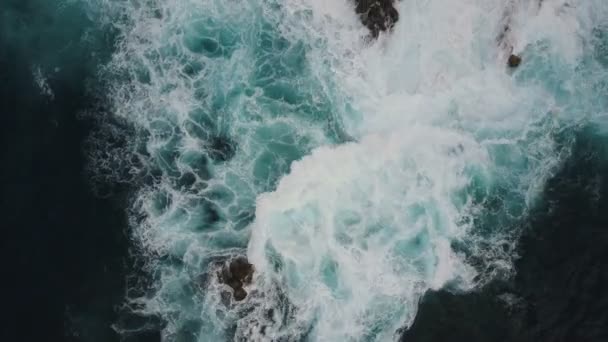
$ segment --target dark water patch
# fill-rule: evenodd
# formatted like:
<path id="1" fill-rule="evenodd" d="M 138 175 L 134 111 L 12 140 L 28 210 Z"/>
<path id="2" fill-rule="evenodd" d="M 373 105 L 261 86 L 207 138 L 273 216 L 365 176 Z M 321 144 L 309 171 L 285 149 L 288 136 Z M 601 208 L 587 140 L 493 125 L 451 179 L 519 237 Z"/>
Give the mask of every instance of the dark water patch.
<path id="1" fill-rule="evenodd" d="M 221 162 L 227 161 L 231 159 L 234 155 L 236 151 L 236 146 L 235 142 L 228 137 L 224 136 L 216 136 L 211 139 L 209 144 L 208 151 L 209 155 L 213 160 Z"/>
<path id="2" fill-rule="evenodd" d="M 119 332 L 124 341 L 133 342 L 161 342 L 161 332 L 165 325 L 160 317 L 140 315 L 125 311 L 121 314 L 119 319 L 114 326 Z"/>
<path id="3" fill-rule="evenodd" d="M 118 307 L 124 300 L 126 274 L 130 272 L 125 210 L 129 189 L 125 186 L 115 188 L 104 197 L 95 196 L 85 175 L 87 160 L 84 152 L 86 139 L 95 127 L 96 121 L 78 118 L 82 112 L 95 108 L 98 98 L 91 95 L 98 66 L 108 59 L 113 50 L 114 36 L 113 31 L 99 31 L 88 18 L 83 4 L 78 2 L 8 0 L 0 3 L 0 155 L 0 214 L 3 230 L 0 246 L 4 262 L 3 271 L 4 309 L 7 314 L 0 331 L 0 341 L 118 341 L 119 337 L 111 326 L 119 317 Z"/>
<path id="4" fill-rule="evenodd" d="M 403 334 L 403 341 L 560 341 L 608 341 L 608 178 L 608 138 L 600 130 L 588 128 L 575 135 L 571 156 L 546 185 L 541 202 L 528 218 L 518 249 L 520 257 L 516 263 L 517 276 L 507 282 L 495 282 L 476 292 L 465 294 L 455 294 L 445 291 L 427 293 L 421 302 L 419 313 L 411 328 Z"/>
<path id="5" fill-rule="evenodd" d="M 594 47 L 593 56 L 596 61 L 601 64 L 604 68 L 608 68 L 608 23 L 600 26 L 596 27 L 592 30 L 592 34 L 591 41 Z"/>
<path id="6" fill-rule="evenodd" d="M 525 301 L 527 307 L 525 323 L 522 328 L 524 334 L 534 340 L 551 341 L 608 341 L 608 178 L 608 137 L 595 129 L 586 129 L 578 135 L 570 158 L 559 173 L 547 183 L 543 205 L 535 212 L 520 244 L 522 258 L 517 264 L 518 273 L 515 284 Z"/>
<path id="7" fill-rule="evenodd" d="M 110 197 L 119 192 L 123 188 L 140 184 L 152 184 L 158 181 L 160 174 L 147 171 L 144 165 L 144 160 L 134 148 L 129 140 L 130 136 L 136 134 L 133 128 L 124 122 L 109 115 L 107 109 L 102 106 L 90 109 L 85 116 L 88 121 L 93 123 L 84 143 L 84 150 L 88 157 L 86 168 L 86 177 L 90 181 L 92 189 L 96 196 L 103 197 Z"/>
<path id="8" fill-rule="evenodd" d="M 412 327 L 403 334 L 401 340 L 405 342 L 465 341 L 469 342 L 510 341 L 518 341 L 515 337 L 513 324 L 503 303 L 499 300 L 497 291 L 486 289 L 482 292 L 456 295 L 447 291 L 429 292 L 421 299 L 420 308 Z"/>

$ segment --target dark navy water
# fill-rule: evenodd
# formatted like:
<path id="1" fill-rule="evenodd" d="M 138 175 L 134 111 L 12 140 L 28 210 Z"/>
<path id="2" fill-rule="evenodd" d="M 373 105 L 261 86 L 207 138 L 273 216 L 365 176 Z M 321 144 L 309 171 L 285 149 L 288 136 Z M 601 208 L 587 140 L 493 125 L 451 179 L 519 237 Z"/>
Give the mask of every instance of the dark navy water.
<path id="1" fill-rule="evenodd" d="M 79 113 L 97 105 L 87 90 L 88 82 L 94 78 L 97 66 L 110 53 L 111 43 L 101 44 L 96 40 L 110 37 L 91 37 L 90 45 L 81 40 L 90 24 L 78 6 L 67 5 L 60 16 L 55 5 L 49 2 L 19 1 L 8 0 L 0 3 L 0 139 L 2 146 L 0 150 L 0 210 L 2 221 L 1 253 L 4 266 L 2 280 L 4 314 L 0 330 L 0 339 L 4 341 L 52 341 L 75 340 L 112 341 L 118 338 L 109 325 L 117 319 L 115 307 L 121 303 L 124 293 L 126 259 L 128 246 L 125 229 L 124 196 L 120 192 L 109 198 L 100 198 L 93 195 L 84 171 L 85 164 L 84 143 L 92 128 L 91 121 L 78 119 Z M 52 97 L 41 93 L 34 76 L 37 68 L 47 75 L 48 85 L 53 91 Z M 72 335 L 75 328 L 81 338 Z"/>
<path id="2" fill-rule="evenodd" d="M 593 129 L 586 129 L 577 133 L 572 156 L 548 183 L 544 191 L 542 203 L 525 224 L 527 229 L 520 242 L 519 252 L 521 256 L 517 263 L 517 277 L 508 283 L 494 283 L 478 293 L 456 295 L 445 292 L 428 293 L 423 300 L 420 311 L 411 330 L 406 333 L 403 340 L 426 341 L 604 341 L 608 341 L 608 297 L 606 287 L 608 283 L 608 185 L 606 177 L 608 173 L 608 140 L 603 133 Z"/>
<path id="3" fill-rule="evenodd" d="M 104 113 L 104 98 L 95 91 L 102 89 L 98 78 L 99 68 L 106 63 L 115 46 L 114 32 L 96 30 L 81 6 L 67 2 L 61 10 L 49 2 L 4 0 L 0 5 L 0 196 L 3 309 L 0 337 L 1 341 L 121 341 L 112 325 L 142 327 L 141 320 L 122 309 L 131 276 L 141 274 L 133 249 L 126 215 L 132 189 L 123 183 L 95 192 L 91 189 L 104 186 L 90 180 L 87 139 L 101 128 L 96 117 L 82 113 Z M 447 291 L 429 292 L 422 298 L 416 318 L 411 328 L 403 334 L 403 341 L 608 341 L 608 178 L 608 134 L 596 127 L 584 127 L 567 135 L 575 141 L 572 154 L 546 184 L 537 207 L 520 225 L 525 228 L 517 249 L 520 257 L 515 263 L 517 274 L 511 279 L 497 281 L 471 293 L 455 294 Z M 155 329 L 163 324 L 152 319 L 147 332 L 123 335 L 121 339 L 129 341 L 160 341 L 159 333 Z M 45 92 L 38 76 L 42 76 L 51 93 Z M 120 140 L 108 144 L 120 145 Z"/>

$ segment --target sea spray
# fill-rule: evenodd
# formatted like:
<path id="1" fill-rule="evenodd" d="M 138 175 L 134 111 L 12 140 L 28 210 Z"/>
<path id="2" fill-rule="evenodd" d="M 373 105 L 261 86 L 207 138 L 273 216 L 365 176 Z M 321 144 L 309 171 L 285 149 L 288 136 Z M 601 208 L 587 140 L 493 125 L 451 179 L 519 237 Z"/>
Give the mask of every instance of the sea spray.
<path id="1" fill-rule="evenodd" d="M 106 71 L 112 113 L 134 127 L 127 154 L 131 174 L 145 179 L 133 202 L 133 235 L 155 284 L 148 295 L 130 300 L 141 314 L 159 315 L 168 322 L 163 334 L 167 340 L 249 340 L 304 339 L 316 341 L 381 341 L 398 339 L 399 329 L 412 323 L 420 296 L 428 289 L 470 290 L 494 278 L 511 275 L 512 247 L 518 235 L 517 223 L 533 204 L 544 182 L 568 151 L 568 142 L 555 140 L 559 133 L 599 117 L 605 107 L 601 99 L 603 67 L 589 56 L 594 47 L 587 42 L 606 8 L 599 1 L 567 5 L 559 1 L 546 1 L 540 9 L 523 0 L 507 7 L 499 0 L 399 2 L 399 20 L 391 31 L 370 42 L 349 1 L 224 2 L 210 1 L 151 1 L 144 4 L 101 2 L 122 33 L 121 43 Z M 239 303 L 231 297 L 231 289 L 216 276 L 226 258 L 247 254 L 255 269 L 253 282 L 245 287 L 249 296 Z M 510 46 L 524 57 L 517 71 L 507 71 L 505 55 L 497 41 L 506 7 L 511 9 Z"/>

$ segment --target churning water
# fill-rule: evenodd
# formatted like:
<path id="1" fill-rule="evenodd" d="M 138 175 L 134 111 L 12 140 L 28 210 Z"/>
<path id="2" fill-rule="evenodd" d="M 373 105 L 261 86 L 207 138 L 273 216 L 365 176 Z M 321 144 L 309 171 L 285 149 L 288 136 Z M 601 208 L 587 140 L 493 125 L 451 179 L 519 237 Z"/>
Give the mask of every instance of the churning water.
<path id="1" fill-rule="evenodd" d="M 395 341 L 414 320 L 421 297 L 429 290 L 469 291 L 511 275 L 521 223 L 538 202 L 546 182 L 572 153 L 572 133 L 584 127 L 605 133 L 607 102 L 608 6 L 604 0 L 519 0 L 399 1 L 396 5 L 401 17 L 392 30 L 371 41 L 349 0 L 162 0 L 132 1 L 90 0 L 84 5 L 99 30 L 112 29 L 118 36 L 113 54 L 100 70 L 97 94 L 107 104 L 103 122 L 121 122 L 124 132 L 109 125 L 90 138 L 90 167 L 96 179 L 114 183 L 129 182 L 135 189 L 129 209 L 132 238 L 150 280 L 146 288 L 132 288 L 127 303 L 133 312 L 161 317 L 165 323 L 162 333 L 166 341 Z M 255 269 L 245 300 L 235 301 L 231 288 L 216 277 L 223 263 L 236 256 L 246 256 Z M 510 48 L 524 59 L 517 69 L 506 68 Z M 54 96 L 40 69 L 34 69 L 42 93 Z M 124 134 L 118 148 L 107 149 L 109 137 Z"/>

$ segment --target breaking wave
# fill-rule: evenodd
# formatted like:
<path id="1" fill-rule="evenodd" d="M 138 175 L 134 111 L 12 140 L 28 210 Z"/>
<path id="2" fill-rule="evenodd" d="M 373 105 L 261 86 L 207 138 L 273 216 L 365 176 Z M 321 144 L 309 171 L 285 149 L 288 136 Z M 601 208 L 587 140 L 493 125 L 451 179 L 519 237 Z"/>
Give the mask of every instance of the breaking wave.
<path id="1" fill-rule="evenodd" d="M 585 125 L 604 126 L 607 62 L 600 52 L 606 49 L 607 6 L 601 1 L 501 1 L 497 0 L 429 1 L 399 1 L 399 20 L 391 31 L 370 42 L 349 1 L 294 0 L 280 1 L 159 0 L 124 2 L 92 0 L 100 25 L 111 25 L 121 33 L 117 50 L 103 72 L 111 117 L 130 128 L 119 149 L 91 154 L 93 169 L 112 181 L 138 184 L 130 210 L 133 235 L 154 285 L 143 294 L 128 298 L 132 311 L 166 320 L 163 337 L 171 341 L 249 340 L 254 341 L 393 341 L 413 322 L 420 297 L 429 289 L 472 290 L 495 278 L 510 276 L 520 223 L 536 200 L 545 183 L 571 149 L 571 132 Z M 245 300 L 237 300 L 215 274 L 232 258 L 246 255 L 255 269 Z M 505 67 L 510 48 L 524 59 L 515 71 Z"/>

